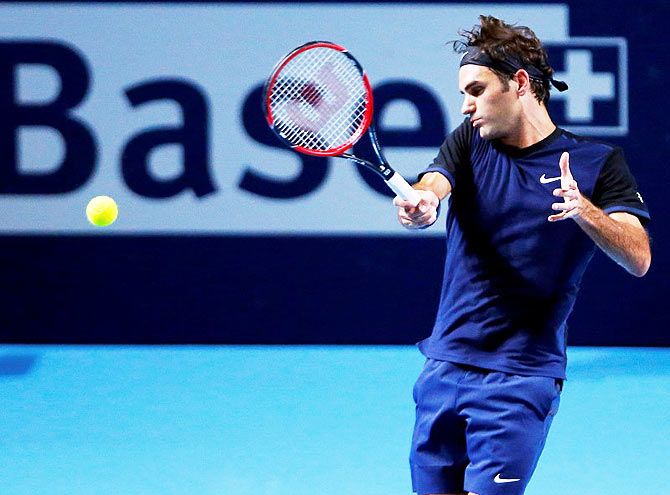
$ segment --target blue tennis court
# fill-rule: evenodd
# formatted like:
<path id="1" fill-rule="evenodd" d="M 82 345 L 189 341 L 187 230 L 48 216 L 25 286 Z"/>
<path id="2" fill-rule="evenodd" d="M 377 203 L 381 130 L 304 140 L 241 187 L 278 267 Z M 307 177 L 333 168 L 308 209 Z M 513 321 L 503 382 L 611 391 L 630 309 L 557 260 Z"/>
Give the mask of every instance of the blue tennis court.
<path id="1" fill-rule="evenodd" d="M 411 493 L 407 457 L 413 418 L 411 388 L 424 360 L 414 347 L 129 347 L 0 345 L 1 410 L 0 415 L 0 477 L 3 495 L 156 494 L 319 495 L 383 495 Z M 569 380 L 542 459 L 527 493 L 533 495 L 658 493 L 670 468 L 670 426 L 670 349 L 572 348 L 569 352 Z"/>

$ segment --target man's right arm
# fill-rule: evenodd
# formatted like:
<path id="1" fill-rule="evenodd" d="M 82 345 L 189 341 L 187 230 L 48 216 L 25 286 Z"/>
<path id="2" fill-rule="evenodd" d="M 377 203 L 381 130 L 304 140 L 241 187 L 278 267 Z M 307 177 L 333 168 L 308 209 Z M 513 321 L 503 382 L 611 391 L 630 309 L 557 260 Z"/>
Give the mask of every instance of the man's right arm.
<path id="1" fill-rule="evenodd" d="M 414 229 L 425 228 L 433 224 L 436 220 L 440 201 L 444 199 L 452 190 L 452 186 L 448 179 L 442 174 L 438 172 L 428 172 L 422 176 L 420 181 L 412 186 L 419 192 L 421 199 L 418 205 L 412 206 L 409 202 L 396 197 L 393 202 L 398 208 L 398 218 L 400 222 L 405 228 Z"/>
<path id="2" fill-rule="evenodd" d="M 426 228 L 436 222 L 440 201 L 449 195 L 458 179 L 460 168 L 469 166 L 471 145 L 474 134 L 473 128 L 467 117 L 457 128 L 446 137 L 431 165 L 421 173 L 419 182 L 413 185 L 414 189 L 418 190 L 421 197 L 420 203 L 415 207 L 397 197 L 393 200 L 398 209 L 398 217 L 401 224 L 408 229 Z"/>
<path id="3" fill-rule="evenodd" d="M 428 172 L 422 176 L 420 181 L 412 186 L 418 190 L 429 190 L 434 192 L 441 202 L 447 195 L 451 193 L 452 186 L 448 179 L 442 174 L 438 172 Z"/>

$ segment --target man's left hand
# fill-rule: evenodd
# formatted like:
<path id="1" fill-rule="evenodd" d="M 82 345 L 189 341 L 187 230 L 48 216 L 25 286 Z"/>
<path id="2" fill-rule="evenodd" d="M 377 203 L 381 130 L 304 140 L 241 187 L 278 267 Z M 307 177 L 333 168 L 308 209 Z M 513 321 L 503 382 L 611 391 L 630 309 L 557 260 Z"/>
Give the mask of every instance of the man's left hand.
<path id="1" fill-rule="evenodd" d="M 552 203 L 552 209 L 560 212 L 560 213 L 549 216 L 548 221 L 552 222 L 561 221 L 570 218 L 576 218 L 582 215 L 589 204 L 588 200 L 582 196 L 577 183 L 571 173 L 569 165 L 569 152 L 564 152 L 561 156 L 559 163 L 561 174 L 561 187 L 554 190 L 552 195 L 564 198 L 564 203 Z"/>

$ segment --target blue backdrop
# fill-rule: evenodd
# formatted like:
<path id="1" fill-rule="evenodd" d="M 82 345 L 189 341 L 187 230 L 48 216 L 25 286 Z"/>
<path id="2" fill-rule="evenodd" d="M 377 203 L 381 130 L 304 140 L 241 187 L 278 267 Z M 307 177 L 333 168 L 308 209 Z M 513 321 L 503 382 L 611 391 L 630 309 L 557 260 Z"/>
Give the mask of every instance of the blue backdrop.
<path id="1" fill-rule="evenodd" d="M 27 41 L 4 33 L 0 38 L 2 44 L 0 103 L 4 124 L 0 126 L 0 201 L 4 210 L 0 254 L 3 281 L 0 296 L 0 338 L 1 342 L 136 343 L 304 343 L 403 344 L 416 342 L 429 334 L 437 305 L 445 243 L 439 235 L 407 236 L 398 228 L 397 234 L 350 232 L 333 227 L 333 232 L 313 230 L 253 232 L 233 229 L 223 232 L 170 229 L 180 211 L 158 213 L 159 222 L 166 222 L 165 230 L 127 229 L 106 235 L 87 229 L 6 228 L 24 213 L 12 201 L 27 201 L 67 215 L 66 208 L 46 203 L 84 190 L 88 175 L 80 169 L 95 155 L 105 156 L 105 144 L 92 142 L 77 149 L 69 172 L 41 190 L 18 180 L 15 157 L 16 129 L 24 118 L 9 80 L 18 41 Z M 666 2 L 571 1 L 544 3 L 567 6 L 570 38 L 595 37 L 626 39 L 626 78 L 618 64 L 622 53 L 588 45 L 595 71 L 612 71 L 618 83 L 625 77 L 627 97 L 618 85 L 613 99 L 594 104 L 592 122 L 622 127 L 602 139 L 621 145 L 652 213 L 653 262 L 647 277 L 634 279 L 599 252 L 589 268 L 570 325 L 570 345 L 670 345 L 670 316 L 665 304 L 669 271 L 666 185 L 669 181 L 666 159 L 670 145 L 666 68 L 670 60 L 664 35 L 670 8 Z M 255 102 L 259 87 L 249 86 L 250 98 L 232 113 L 254 143 L 274 145 Z M 128 96 L 135 106 L 173 88 L 189 111 L 202 113 L 213 104 L 179 80 L 172 85 L 145 87 Z M 300 202 L 301 189 L 317 183 L 327 174 L 326 161 L 309 161 L 293 188 L 276 188 L 286 201 Z M 416 146 L 411 137 L 382 129 L 380 139 L 397 148 Z M 437 147 L 441 136 L 414 134 L 424 148 Z M 355 4 L 320 2 L 312 6 L 330 6 L 345 15 Z M 559 120 L 568 117 L 564 101 L 556 100 L 551 108 Z M 169 45 L 171 32 L 152 33 L 152 43 Z M 196 150 L 206 128 L 183 139 Z M 199 155 L 185 155 L 183 160 L 197 162 L 212 151 L 206 142 Z M 130 174 L 125 175 L 137 196 L 144 186 Z M 534 2 L 507 2 L 502 6 L 523 9 Z M 438 90 L 454 92 L 456 79 L 450 79 Z M 117 8 L 138 9 L 139 3 L 116 2 Z M 87 89 L 74 82 L 66 88 L 73 94 Z M 421 9 L 429 3 L 402 4 L 403 9 Z M 219 49 L 233 51 L 234 34 Z M 446 29 L 438 44 L 453 38 L 454 32 Z M 105 2 L 81 2 L 85 7 L 102 8 Z M 122 69 L 123 61 L 111 60 L 109 70 Z M 618 121 L 623 104 L 627 113 L 625 127 Z M 383 88 L 391 95 L 403 89 L 388 84 Z M 245 220 L 251 225 L 264 221 L 253 214 Z M 55 3 L 34 2 L 31 8 L 39 9 Z M 209 5 L 239 5 L 253 2 L 223 2 Z M 287 4 L 263 3 L 263 10 Z M 159 8 L 176 4 L 145 2 Z M 72 69 L 78 62 L 65 60 L 63 65 Z M 161 190 L 150 190 L 146 195 L 160 197 Z M 225 78 L 242 78 L 244 74 L 225 74 Z M 1 9 L 12 8 L 13 2 L 2 2 Z M 476 15 L 463 27 L 469 27 L 476 22 Z M 384 6 L 392 1 L 362 5 Z M 178 4 L 195 9 L 196 3 Z M 140 57 L 143 47 L 133 47 Z M 557 62 L 558 71 L 568 70 Z M 100 83 L 92 76 L 89 84 Z"/>

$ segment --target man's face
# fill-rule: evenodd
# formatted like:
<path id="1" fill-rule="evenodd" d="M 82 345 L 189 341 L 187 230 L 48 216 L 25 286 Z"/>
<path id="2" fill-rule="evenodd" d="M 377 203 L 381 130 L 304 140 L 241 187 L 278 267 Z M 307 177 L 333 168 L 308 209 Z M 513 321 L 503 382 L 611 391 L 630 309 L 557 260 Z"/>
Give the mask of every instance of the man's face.
<path id="1" fill-rule="evenodd" d="M 495 73 L 486 67 L 469 64 L 461 67 L 459 71 L 459 88 L 464 97 L 463 104 L 461 110 L 463 114 L 470 116 L 470 121 L 474 128 L 478 129 L 481 137 L 488 140 L 497 139 L 505 140 L 513 136 L 518 128 L 521 115 L 521 106 L 515 89 L 516 83 L 511 79 L 507 88 Z"/>

